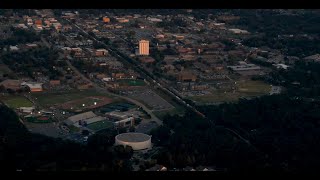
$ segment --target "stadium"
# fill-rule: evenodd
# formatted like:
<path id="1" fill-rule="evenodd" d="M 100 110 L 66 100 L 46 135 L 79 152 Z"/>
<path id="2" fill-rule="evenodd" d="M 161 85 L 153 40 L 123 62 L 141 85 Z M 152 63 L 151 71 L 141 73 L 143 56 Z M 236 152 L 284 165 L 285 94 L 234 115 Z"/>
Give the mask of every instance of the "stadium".
<path id="1" fill-rule="evenodd" d="M 133 150 L 138 151 L 138 150 L 151 149 L 152 145 L 151 144 L 151 136 L 141 133 L 124 133 L 117 135 L 115 138 L 115 145 L 122 145 L 127 146 L 125 145 L 131 146 Z"/>

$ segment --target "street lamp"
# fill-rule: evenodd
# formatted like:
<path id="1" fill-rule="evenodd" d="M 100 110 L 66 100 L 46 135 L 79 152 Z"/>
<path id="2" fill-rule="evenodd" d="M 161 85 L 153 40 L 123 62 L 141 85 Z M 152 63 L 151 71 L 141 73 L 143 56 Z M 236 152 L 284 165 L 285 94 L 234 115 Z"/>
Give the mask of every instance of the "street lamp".
<path id="1" fill-rule="evenodd" d="M 83 108 L 85 105 L 86 104 L 82 104 Z"/>
<path id="2" fill-rule="evenodd" d="M 97 102 L 94 102 L 94 105 L 97 105 Z"/>

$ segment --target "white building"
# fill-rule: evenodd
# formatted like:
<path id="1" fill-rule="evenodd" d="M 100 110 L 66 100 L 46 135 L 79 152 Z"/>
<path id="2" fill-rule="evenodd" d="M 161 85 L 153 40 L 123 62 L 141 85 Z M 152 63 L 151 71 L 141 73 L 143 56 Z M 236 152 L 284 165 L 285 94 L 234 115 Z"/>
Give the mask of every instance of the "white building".
<path id="1" fill-rule="evenodd" d="M 90 112 L 87 112 L 75 115 L 68 118 L 65 122 L 66 123 L 69 125 L 73 125 L 77 127 L 80 127 L 82 123 L 91 124 L 100 121 L 105 120 L 105 117 L 99 116 L 92 112 L 92 111 L 88 111 Z"/>
<path id="2" fill-rule="evenodd" d="M 250 33 L 246 30 L 236 29 L 230 29 L 228 30 L 236 34 L 248 34 Z"/>
<path id="3" fill-rule="evenodd" d="M 274 64 L 272 65 L 279 69 L 285 69 L 285 70 L 289 68 L 290 66 L 283 64 Z"/>
<path id="4" fill-rule="evenodd" d="M 24 82 L 20 84 L 22 85 L 21 86 L 27 87 L 26 86 L 30 89 L 31 92 L 39 92 L 43 91 L 42 84 L 43 83 L 29 82 Z"/>
<path id="5" fill-rule="evenodd" d="M 138 150 L 151 149 L 152 147 L 151 140 L 151 136 L 141 133 L 124 133 L 117 135 L 115 138 L 115 145 L 118 145 L 131 146 L 133 150 Z"/>
<path id="6" fill-rule="evenodd" d="M 10 51 L 18 51 L 20 49 L 16 46 L 11 46 L 10 44 L 10 48 L 9 46 Z"/>

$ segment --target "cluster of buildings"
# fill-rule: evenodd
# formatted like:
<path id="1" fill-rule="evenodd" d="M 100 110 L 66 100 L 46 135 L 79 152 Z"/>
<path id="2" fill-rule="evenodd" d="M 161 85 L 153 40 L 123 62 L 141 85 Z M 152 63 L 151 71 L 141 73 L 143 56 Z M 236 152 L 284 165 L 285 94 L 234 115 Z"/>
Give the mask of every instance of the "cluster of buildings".
<path id="1" fill-rule="evenodd" d="M 126 114 L 122 112 L 115 111 L 106 113 L 102 116 L 100 116 L 91 111 L 81 113 L 67 118 L 67 120 L 65 120 L 65 123 L 70 126 L 74 126 L 79 128 L 82 127 L 86 127 L 91 124 L 102 121 L 108 121 L 112 123 L 114 128 L 128 128 L 134 126 L 134 117 Z"/>

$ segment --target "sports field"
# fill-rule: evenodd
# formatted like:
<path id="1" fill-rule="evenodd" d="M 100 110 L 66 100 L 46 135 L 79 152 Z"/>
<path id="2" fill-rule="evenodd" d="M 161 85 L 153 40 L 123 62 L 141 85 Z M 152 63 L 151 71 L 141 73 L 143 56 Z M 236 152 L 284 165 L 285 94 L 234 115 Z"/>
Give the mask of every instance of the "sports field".
<path id="1" fill-rule="evenodd" d="M 256 81 L 248 80 L 246 81 L 241 81 L 237 82 L 236 87 L 238 88 L 234 91 L 226 91 L 222 89 L 212 90 L 211 92 L 212 94 L 198 96 L 188 97 L 188 99 L 195 101 L 200 104 L 211 103 L 230 102 L 234 102 L 239 100 L 239 98 L 252 97 L 266 95 L 271 91 L 271 86 L 261 81 Z"/>
<path id="2" fill-rule="evenodd" d="M 137 80 L 127 79 L 122 79 L 118 80 L 119 84 L 123 86 L 144 86 L 146 84 L 143 80 L 135 79 Z"/>
<path id="3" fill-rule="evenodd" d="M 56 106 L 62 109 L 66 110 L 77 111 L 81 111 L 85 110 L 92 109 L 104 106 L 113 102 L 114 101 L 110 98 L 109 98 L 102 96 L 88 96 L 90 97 L 86 97 L 79 99 L 71 101 L 69 101 L 63 104 L 56 104 Z"/>
<path id="4" fill-rule="evenodd" d="M 104 129 L 111 128 L 113 127 L 113 123 L 107 120 L 103 120 L 105 121 L 101 121 L 93 123 L 88 125 L 87 128 L 88 128 L 95 131 L 99 131 Z"/>
<path id="5" fill-rule="evenodd" d="M 9 96 L 1 96 L 1 100 L 5 103 L 10 107 L 12 108 L 29 107 L 33 106 L 32 102 L 31 102 L 26 98 L 22 96 L 17 96 L 11 95 Z"/>
<path id="6" fill-rule="evenodd" d="M 36 98 L 37 104 L 38 102 L 41 106 L 48 107 L 58 104 L 62 104 L 67 102 L 70 101 L 82 99 L 91 96 L 97 96 L 112 97 L 110 96 L 105 94 L 94 90 L 83 90 L 81 91 L 77 90 L 71 90 L 73 91 L 59 92 L 52 93 L 44 92 L 33 94 L 33 97 Z"/>

